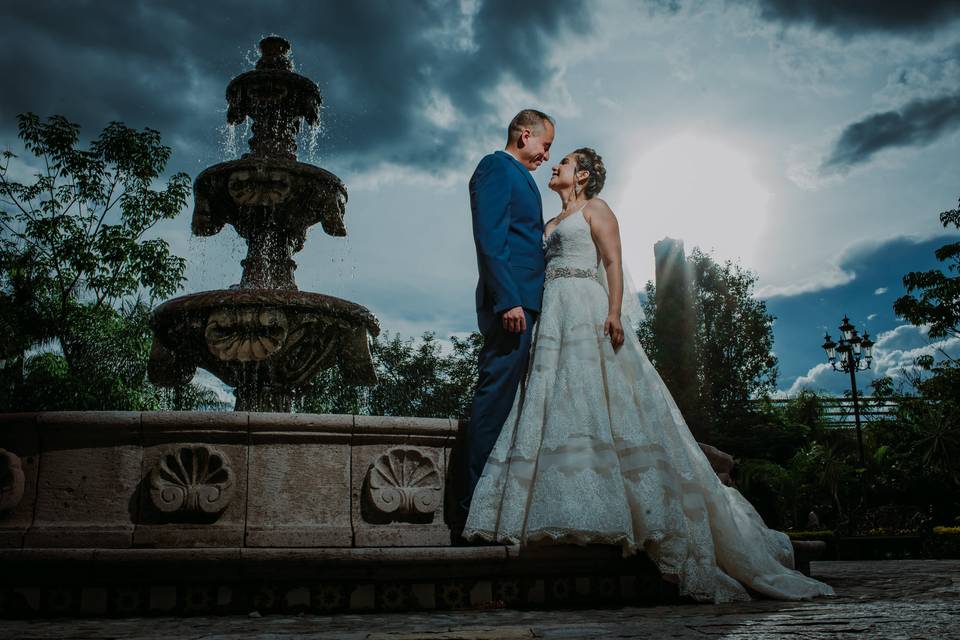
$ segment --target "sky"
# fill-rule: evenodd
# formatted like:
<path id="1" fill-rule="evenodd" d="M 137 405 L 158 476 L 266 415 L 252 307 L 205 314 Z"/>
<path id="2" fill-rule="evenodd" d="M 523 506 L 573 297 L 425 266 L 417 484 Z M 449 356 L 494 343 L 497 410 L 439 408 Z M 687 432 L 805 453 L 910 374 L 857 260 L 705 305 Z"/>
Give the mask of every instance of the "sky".
<path id="1" fill-rule="evenodd" d="M 432 330 L 442 337 L 474 331 L 473 293 L 477 276 L 466 184 L 480 157 L 504 145 L 506 125 L 519 108 L 538 107 L 558 120 L 553 162 L 580 145 L 596 148 L 608 167 L 604 197 L 620 219 L 626 264 L 638 285 L 653 277 L 653 243 L 664 237 L 678 238 L 757 273 L 757 292 L 777 318 L 774 326 L 782 392 L 794 393 L 804 386 L 842 394 L 847 378 L 826 368 L 820 346 L 825 329 L 835 336 L 844 313 L 877 339 L 875 368 L 866 376 L 896 374 L 916 356 L 941 349 L 960 356 L 960 341 L 936 341 L 892 313 L 904 273 L 938 267 L 932 251 L 958 236 L 939 225 L 938 212 L 957 207 L 960 112 L 960 1 L 614 0 L 535 2 L 480 0 L 208 2 L 29 2 L 6 0 L 0 8 L 7 55 L 0 58 L 0 146 L 17 152 L 16 113 L 64 114 L 92 138 L 111 120 L 159 130 L 173 152 L 167 169 L 197 175 L 203 168 L 245 153 L 248 127 L 227 128 L 224 90 L 232 77 L 253 67 L 260 38 L 275 34 L 291 40 L 295 69 L 318 83 L 324 100 L 321 126 L 300 136 L 300 158 L 336 173 L 348 186 L 347 238 L 331 238 L 316 225 L 297 259 L 299 288 L 343 297 L 371 308 L 385 330 L 413 337 Z M 183 293 L 222 288 L 239 281 L 244 245 L 230 228 L 211 238 L 190 237 L 191 202 L 179 217 L 154 229 L 189 261 Z M 549 166 L 537 172 L 547 220 L 559 210 L 559 199 L 546 189 Z M 10 174 L 27 178 L 34 170 L 24 155 Z"/>

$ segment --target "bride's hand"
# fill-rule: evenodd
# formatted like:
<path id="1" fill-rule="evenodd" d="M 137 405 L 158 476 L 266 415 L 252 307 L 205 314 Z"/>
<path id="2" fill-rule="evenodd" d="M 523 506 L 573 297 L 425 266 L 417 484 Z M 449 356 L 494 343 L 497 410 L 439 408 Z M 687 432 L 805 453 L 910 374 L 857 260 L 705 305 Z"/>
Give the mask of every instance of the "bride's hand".
<path id="1" fill-rule="evenodd" d="M 621 322 L 620 316 L 611 314 L 606 319 L 604 325 L 604 335 L 609 336 L 614 350 L 618 349 L 624 343 L 624 333 Z"/>

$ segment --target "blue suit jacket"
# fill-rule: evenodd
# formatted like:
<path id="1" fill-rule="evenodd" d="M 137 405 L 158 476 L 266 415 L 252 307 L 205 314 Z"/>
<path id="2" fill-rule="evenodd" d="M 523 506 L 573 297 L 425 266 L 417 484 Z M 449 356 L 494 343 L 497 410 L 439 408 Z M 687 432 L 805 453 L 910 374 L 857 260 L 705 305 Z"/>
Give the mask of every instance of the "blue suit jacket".
<path id="1" fill-rule="evenodd" d="M 476 311 L 499 313 L 514 307 L 520 306 L 532 311 L 540 311 L 544 278 L 545 259 L 542 244 L 543 229 L 542 204 L 539 191 L 529 171 L 511 155 L 501 150 L 484 157 L 478 165 L 469 183 L 474 235 L 478 263 L 479 279 L 476 291 Z"/>

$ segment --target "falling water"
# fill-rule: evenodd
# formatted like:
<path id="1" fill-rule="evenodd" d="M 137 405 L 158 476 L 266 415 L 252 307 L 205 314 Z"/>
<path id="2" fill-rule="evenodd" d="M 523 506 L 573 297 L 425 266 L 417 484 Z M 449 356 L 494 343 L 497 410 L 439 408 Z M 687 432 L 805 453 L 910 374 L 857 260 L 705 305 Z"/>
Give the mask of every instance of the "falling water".
<path id="1" fill-rule="evenodd" d="M 326 137 L 326 132 L 323 119 L 322 115 L 316 124 L 302 128 L 301 140 L 298 140 L 298 147 L 305 150 L 306 160 L 312 164 L 321 164 L 322 159 L 319 153 L 319 149 L 320 139 Z"/>
<path id="2" fill-rule="evenodd" d="M 229 160 L 235 159 L 239 156 L 238 149 L 238 145 L 235 125 L 229 123 L 225 123 L 219 128 L 220 136 L 220 146 L 222 158 Z"/>
<path id="3" fill-rule="evenodd" d="M 245 67 L 239 71 L 244 71 L 255 67 L 260 58 L 260 53 L 259 44 L 255 44 L 255 45 L 247 49 L 243 53 L 243 59 Z M 261 35 L 258 43 L 268 36 Z"/>

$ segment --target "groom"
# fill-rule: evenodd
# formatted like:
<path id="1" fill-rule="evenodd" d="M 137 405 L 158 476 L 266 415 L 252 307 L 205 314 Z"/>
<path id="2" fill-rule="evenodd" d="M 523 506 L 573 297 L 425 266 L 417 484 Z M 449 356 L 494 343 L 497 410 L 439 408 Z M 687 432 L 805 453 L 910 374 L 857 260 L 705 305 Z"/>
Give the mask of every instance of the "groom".
<path id="1" fill-rule="evenodd" d="M 469 188 L 479 276 L 476 294 L 477 323 L 485 341 L 478 361 L 479 377 L 466 436 L 466 467 L 465 492 L 460 504 L 465 518 L 477 482 L 511 408 L 519 385 L 526 373 L 533 328 L 541 304 L 545 263 L 542 245 L 543 225 L 541 196 L 531 173 L 548 160 L 555 131 L 554 119 L 539 111 L 528 108 L 518 113 L 509 124 L 506 149 L 484 156 L 469 182 Z"/>

